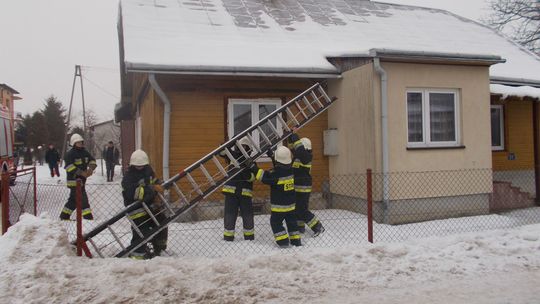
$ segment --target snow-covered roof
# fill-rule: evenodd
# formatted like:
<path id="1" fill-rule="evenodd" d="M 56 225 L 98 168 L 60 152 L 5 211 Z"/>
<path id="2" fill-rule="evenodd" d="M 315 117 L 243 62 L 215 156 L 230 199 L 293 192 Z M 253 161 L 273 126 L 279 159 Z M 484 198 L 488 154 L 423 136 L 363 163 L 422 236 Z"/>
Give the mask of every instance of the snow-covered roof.
<path id="1" fill-rule="evenodd" d="M 490 92 L 493 94 L 497 94 L 502 95 L 503 99 L 511 96 L 524 97 L 528 97 L 540 99 L 540 88 L 537 88 L 529 86 L 516 86 L 518 87 L 496 84 L 490 84 Z"/>
<path id="2" fill-rule="evenodd" d="M 525 79 L 527 83 L 540 83 L 540 58 L 487 27 L 443 10 L 358 0 L 121 0 L 121 16 L 124 44 L 124 61 L 128 70 L 154 70 L 244 72 L 254 71 L 267 72 L 338 73 L 337 68 L 327 61 L 327 57 L 351 56 L 370 56 L 370 49 L 388 49 L 409 52 L 423 52 L 501 56 L 507 62 L 491 66 L 491 77 L 514 80 Z"/>

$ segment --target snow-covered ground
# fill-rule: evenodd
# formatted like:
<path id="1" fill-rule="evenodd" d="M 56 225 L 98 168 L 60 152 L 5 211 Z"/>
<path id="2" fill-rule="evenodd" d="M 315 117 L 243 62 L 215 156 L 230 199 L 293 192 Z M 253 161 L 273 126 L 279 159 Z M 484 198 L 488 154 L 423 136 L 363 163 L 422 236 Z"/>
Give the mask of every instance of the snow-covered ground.
<path id="1" fill-rule="evenodd" d="M 513 229 L 489 231 L 410 241 L 403 243 L 378 243 L 328 249 L 315 249 L 299 253 L 286 250 L 264 254 L 247 254 L 242 257 L 210 258 L 160 257 L 146 261 L 113 258 L 91 259 L 75 257 L 60 223 L 43 217 L 39 218 L 27 214 L 0 239 L 0 303 L 372 303 L 538 303 L 538 287 L 540 283 L 540 225 L 531 225 Z"/>

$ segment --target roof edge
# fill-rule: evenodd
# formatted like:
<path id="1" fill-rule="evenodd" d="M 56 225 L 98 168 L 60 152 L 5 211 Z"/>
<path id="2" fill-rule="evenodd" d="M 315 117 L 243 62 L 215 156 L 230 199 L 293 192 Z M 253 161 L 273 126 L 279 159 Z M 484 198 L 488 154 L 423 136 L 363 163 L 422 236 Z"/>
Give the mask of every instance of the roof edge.
<path id="1" fill-rule="evenodd" d="M 507 62 L 506 60 L 499 56 L 495 55 L 461 53 L 434 52 L 420 51 L 414 51 L 391 49 L 381 49 L 376 48 L 368 50 L 371 57 L 377 57 L 382 59 L 407 60 L 415 61 L 436 60 L 454 62 L 463 62 L 492 65 L 494 64 Z"/>
<path id="2" fill-rule="evenodd" d="M 126 63 L 127 68 L 127 72 L 134 73 L 174 74 L 175 75 L 191 75 L 214 76 L 252 76 L 275 77 L 302 78 L 339 78 L 342 76 L 338 70 L 310 68 L 270 68 L 248 67 L 242 67 L 238 68 L 234 67 L 216 66 L 170 66 L 162 65 L 140 64 Z"/>
<path id="3" fill-rule="evenodd" d="M 499 84 L 513 86 L 529 86 L 533 87 L 540 88 L 540 80 L 536 80 L 519 78 L 513 78 L 503 77 L 491 76 L 490 79 L 490 83 L 493 84 Z"/>

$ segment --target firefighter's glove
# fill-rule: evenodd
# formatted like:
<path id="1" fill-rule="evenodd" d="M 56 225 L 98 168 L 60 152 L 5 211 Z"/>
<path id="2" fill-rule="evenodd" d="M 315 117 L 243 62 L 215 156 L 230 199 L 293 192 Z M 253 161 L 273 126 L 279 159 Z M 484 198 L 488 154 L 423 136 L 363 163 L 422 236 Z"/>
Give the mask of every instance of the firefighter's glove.
<path id="1" fill-rule="evenodd" d="M 163 194 L 165 190 L 163 186 L 159 184 L 157 184 L 153 185 L 154 192 L 155 191 Z"/>
<path id="2" fill-rule="evenodd" d="M 91 175 L 89 175 L 87 170 L 83 171 L 82 170 L 78 170 L 76 174 L 77 175 L 81 177 L 86 178 L 90 176 Z"/>
<path id="3" fill-rule="evenodd" d="M 272 149 L 268 149 L 266 152 L 266 154 L 269 158 L 273 159 L 274 155 L 273 151 Z"/>
<path id="4" fill-rule="evenodd" d="M 89 167 L 86 171 L 86 177 L 91 177 L 89 176 L 93 175 L 94 170 L 90 168 Z"/>

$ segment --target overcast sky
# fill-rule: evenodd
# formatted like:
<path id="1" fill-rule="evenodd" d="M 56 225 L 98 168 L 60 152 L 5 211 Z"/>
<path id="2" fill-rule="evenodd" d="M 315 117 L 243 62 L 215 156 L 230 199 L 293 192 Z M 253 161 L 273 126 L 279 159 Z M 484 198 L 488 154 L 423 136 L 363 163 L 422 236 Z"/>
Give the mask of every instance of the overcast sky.
<path id="1" fill-rule="evenodd" d="M 116 25 L 118 10 L 118 0 L 0 0 L 0 38 L 0 83 L 5 83 L 19 91 L 23 100 L 17 102 L 15 109 L 23 114 L 30 113 L 41 108 L 45 99 L 52 94 L 58 97 L 68 109 L 76 64 L 83 66 L 83 81 L 86 106 L 97 113 L 100 121 L 112 119 L 114 106 L 120 98 L 118 41 Z M 387 0 L 382 2 L 405 4 L 444 9 L 476 21 L 488 14 L 486 0 Z M 82 112 L 81 101 L 80 82 L 76 86 L 73 114 L 78 115 Z"/>

